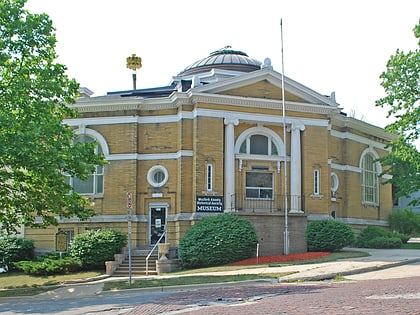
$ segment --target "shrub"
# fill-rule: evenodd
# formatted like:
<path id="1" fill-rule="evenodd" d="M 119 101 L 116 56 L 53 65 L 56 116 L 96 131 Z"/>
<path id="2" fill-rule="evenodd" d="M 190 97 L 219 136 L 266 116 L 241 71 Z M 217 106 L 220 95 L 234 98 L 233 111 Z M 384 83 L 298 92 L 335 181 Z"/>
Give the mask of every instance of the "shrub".
<path id="1" fill-rule="evenodd" d="M 45 257 L 37 259 L 36 261 L 22 261 L 14 263 L 15 267 L 21 270 L 27 274 L 41 276 L 45 276 L 59 274 L 64 274 L 74 272 L 79 270 L 82 265 L 80 260 L 71 257 L 67 257 L 60 259 L 60 257 L 53 255 L 49 255 Z"/>
<path id="2" fill-rule="evenodd" d="M 256 251 L 256 246 L 258 242 L 257 236 L 253 225 L 247 220 L 234 215 L 218 215 L 205 218 L 199 221 L 188 230 L 186 234 L 181 240 L 179 246 L 179 254 L 181 262 L 181 266 L 185 268 L 197 268 L 221 265 L 249 258 L 254 256 Z"/>
<path id="3" fill-rule="evenodd" d="M 326 220 L 314 221 L 309 223 L 305 234 L 309 251 L 326 251 L 331 252 L 339 250 L 346 246 L 350 245 L 354 242 L 355 238 L 354 232 L 351 227 L 339 221 L 328 219 L 330 220 Z"/>
<path id="4" fill-rule="evenodd" d="M 356 242 L 356 246 L 362 248 L 369 248 L 369 241 L 370 241 L 376 238 L 391 238 L 393 234 L 389 231 L 377 226 L 368 226 L 362 230 L 358 236 Z"/>
<path id="5" fill-rule="evenodd" d="M 392 213 L 389 217 L 389 222 L 391 229 L 398 232 L 403 234 L 414 235 L 420 234 L 420 214 L 416 213 L 411 209 L 402 209 L 404 210 L 399 210 Z"/>
<path id="6" fill-rule="evenodd" d="M 367 244 L 369 248 L 384 249 L 401 248 L 402 242 L 400 238 L 396 237 L 377 237 L 368 241 Z"/>
<path id="7" fill-rule="evenodd" d="M 33 259 L 34 255 L 34 245 L 32 240 L 25 239 L 21 238 L 7 238 L 0 240 L 0 267 L 7 269 L 13 269 L 13 263 L 22 260 L 28 260 Z"/>
<path id="8" fill-rule="evenodd" d="M 80 260 L 83 268 L 89 270 L 98 268 L 103 269 L 105 268 L 105 261 L 114 260 L 114 254 L 120 253 L 122 249 L 126 244 L 126 236 L 118 231 L 106 229 L 107 230 L 91 230 L 78 235 L 72 240 L 69 253 L 71 257 L 76 258 Z"/>
<path id="9" fill-rule="evenodd" d="M 398 238 L 403 242 L 401 243 L 405 243 L 404 244 L 408 242 L 408 241 L 411 237 L 412 236 L 408 234 L 404 234 L 394 231 L 392 233 L 393 237 Z"/>

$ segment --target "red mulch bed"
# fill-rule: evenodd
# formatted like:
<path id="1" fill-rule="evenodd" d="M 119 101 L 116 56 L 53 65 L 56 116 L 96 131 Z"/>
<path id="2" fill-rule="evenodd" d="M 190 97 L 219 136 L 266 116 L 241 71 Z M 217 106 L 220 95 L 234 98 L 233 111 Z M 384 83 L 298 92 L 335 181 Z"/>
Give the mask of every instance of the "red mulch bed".
<path id="1" fill-rule="evenodd" d="M 255 257 L 240 261 L 227 264 L 227 266 L 241 266 L 261 264 L 265 264 L 283 262 L 287 262 L 303 260 L 308 260 L 320 258 L 331 255 L 331 253 L 327 252 L 307 252 L 305 253 L 301 253 L 285 255 L 263 256 L 258 257 L 258 259 Z"/>

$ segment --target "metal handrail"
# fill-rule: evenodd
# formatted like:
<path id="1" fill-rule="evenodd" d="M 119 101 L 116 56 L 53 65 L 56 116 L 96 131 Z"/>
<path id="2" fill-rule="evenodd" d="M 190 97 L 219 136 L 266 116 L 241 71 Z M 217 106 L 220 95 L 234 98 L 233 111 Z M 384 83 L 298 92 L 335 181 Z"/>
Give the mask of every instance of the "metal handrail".
<path id="1" fill-rule="evenodd" d="M 158 245 L 162 239 L 166 234 L 166 231 L 164 231 L 160 238 L 158 240 L 149 253 L 146 258 L 146 275 L 148 275 L 148 270 L 149 260 L 152 254 L 155 250 Z"/>

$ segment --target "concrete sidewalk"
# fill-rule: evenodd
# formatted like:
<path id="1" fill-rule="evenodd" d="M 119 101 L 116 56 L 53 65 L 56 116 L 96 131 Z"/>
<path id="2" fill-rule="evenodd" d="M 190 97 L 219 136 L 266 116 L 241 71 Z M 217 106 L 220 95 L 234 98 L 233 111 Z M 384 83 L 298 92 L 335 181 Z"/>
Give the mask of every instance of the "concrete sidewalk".
<path id="1" fill-rule="evenodd" d="M 245 269 L 226 272 L 198 273 L 193 275 L 219 275 L 252 274 L 277 273 L 294 273 L 279 278 L 279 282 L 288 281 L 313 281 L 331 279 L 338 275 L 345 276 L 395 267 L 412 263 L 420 262 L 420 250 L 383 249 L 376 249 L 346 248 L 343 250 L 352 251 L 366 251 L 370 256 L 340 260 L 331 262 L 311 264 L 295 265 L 279 267 L 256 268 L 250 269 Z"/>
<path id="2" fill-rule="evenodd" d="M 293 272 L 294 273 L 279 278 L 279 282 L 294 281 L 316 281 L 332 279 L 336 276 L 344 276 L 352 280 L 352 275 L 366 275 L 353 280 L 366 280 L 370 279 L 369 272 L 387 269 L 399 266 L 403 266 L 415 264 L 416 268 L 414 272 L 410 271 L 409 276 L 420 276 L 420 250 L 382 249 L 358 249 L 347 248 L 344 250 L 365 251 L 371 255 L 369 256 L 323 263 L 262 268 L 244 269 L 225 272 L 217 272 L 193 274 L 194 276 L 203 275 L 217 275 L 254 274 Z M 104 279 L 96 280 L 86 283 L 65 285 L 55 290 L 49 291 L 33 297 L 39 299 L 63 299 L 71 297 L 84 297 L 108 293 L 113 293 L 108 291 L 102 291 L 103 286 L 105 281 L 128 280 L 128 277 L 123 278 L 109 277 Z M 225 283 L 158 288 L 139 289 L 141 290 L 170 291 L 183 290 L 233 285 L 237 286 L 241 284 L 236 282 L 234 283 Z M 156 278 L 156 276 L 133 277 L 132 280 L 147 279 Z M 162 278 L 180 277 L 179 275 L 166 275 L 157 277 Z M 386 278 L 390 276 L 390 272 L 382 274 L 379 278 Z M 402 271 L 396 271 L 400 274 L 404 274 Z M 256 281 L 253 283 L 261 283 L 261 281 Z"/>

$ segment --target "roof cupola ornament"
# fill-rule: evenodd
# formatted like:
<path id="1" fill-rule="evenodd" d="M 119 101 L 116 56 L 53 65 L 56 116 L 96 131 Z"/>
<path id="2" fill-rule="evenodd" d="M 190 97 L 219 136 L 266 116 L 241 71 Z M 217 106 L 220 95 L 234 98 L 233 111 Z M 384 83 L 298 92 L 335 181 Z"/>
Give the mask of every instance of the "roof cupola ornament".
<path id="1" fill-rule="evenodd" d="M 265 58 L 264 61 L 263 65 L 260 67 L 263 69 L 268 69 L 273 70 L 273 68 L 271 64 L 271 59 L 269 58 Z"/>

